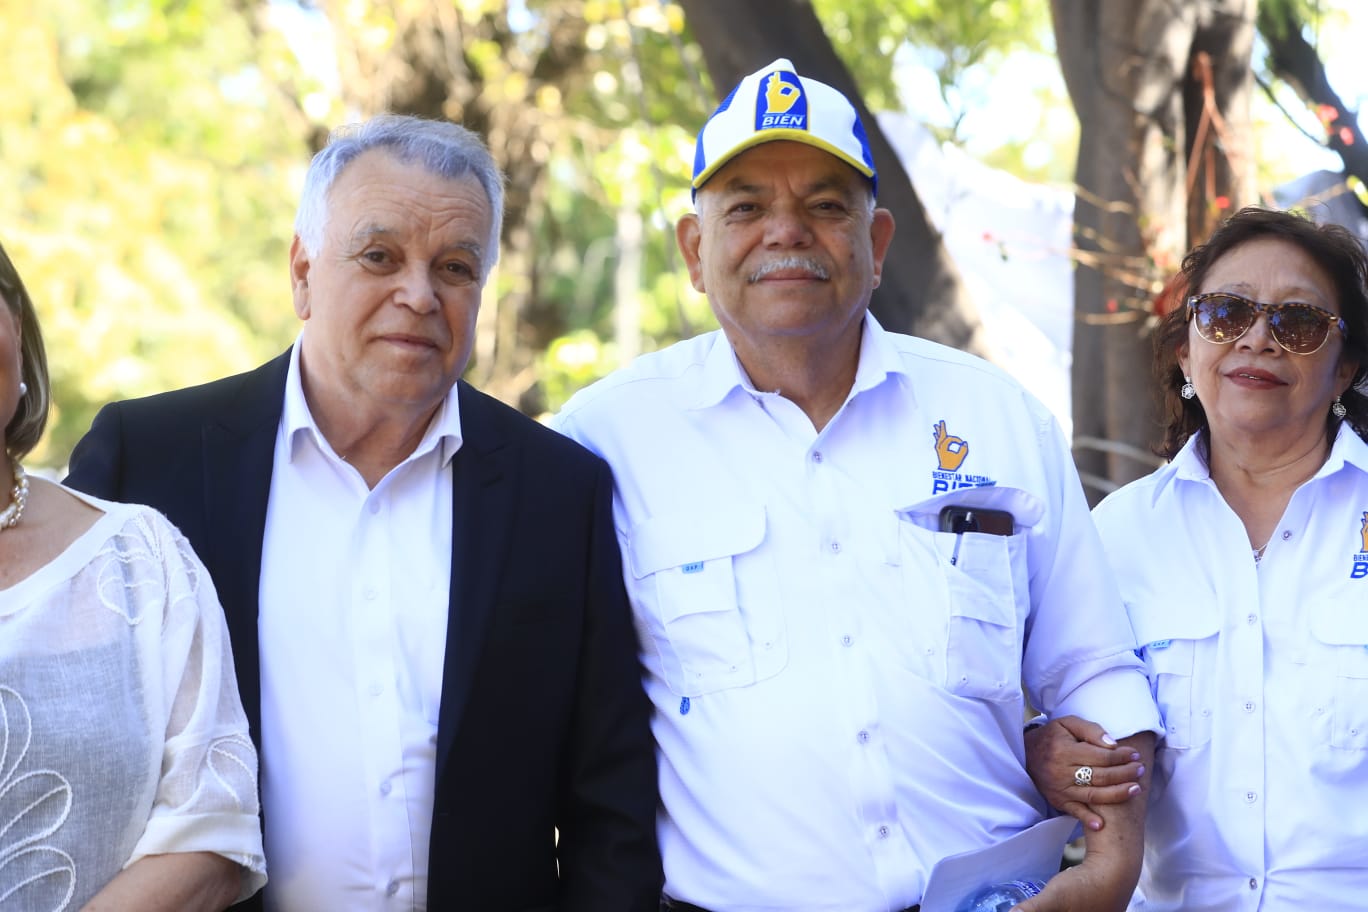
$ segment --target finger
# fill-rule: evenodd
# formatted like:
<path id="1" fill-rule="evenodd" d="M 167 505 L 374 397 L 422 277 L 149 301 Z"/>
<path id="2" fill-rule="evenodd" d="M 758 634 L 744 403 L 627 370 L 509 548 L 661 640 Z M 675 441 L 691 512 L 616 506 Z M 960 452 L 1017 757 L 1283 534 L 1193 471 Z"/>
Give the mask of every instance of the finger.
<path id="1" fill-rule="evenodd" d="M 1088 789 L 1102 789 L 1113 787 L 1124 789 L 1141 781 L 1145 768 L 1139 763 L 1132 762 L 1123 765 L 1106 767 L 1092 766 L 1092 774 L 1090 784 L 1081 787 L 1073 778 L 1076 772 L 1076 768 L 1068 773 L 1071 787 L 1071 797 L 1083 800 L 1092 800 L 1084 795 Z"/>
<path id="2" fill-rule="evenodd" d="M 1105 821 L 1092 807 L 1081 801 L 1068 801 L 1063 803 L 1059 810 L 1078 820 L 1082 826 L 1091 831 L 1098 831 L 1103 828 Z"/>
<path id="3" fill-rule="evenodd" d="M 1103 727 L 1093 722 L 1072 715 L 1062 717 L 1057 721 L 1077 739 L 1103 748 L 1116 748 L 1117 742 L 1106 731 Z"/>
<path id="4" fill-rule="evenodd" d="M 1123 804 L 1140 794 L 1144 788 L 1138 783 L 1131 783 L 1126 785 L 1118 785 L 1101 788 L 1089 787 L 1074 787 L 1070 791 L 1078 794 L 1077 800 L 1093 806 Z"/>
<path id="5" fill-rule="evenodd" d="M 1051 758 L 1051 762 L 1072 768 L 1087 765 L 1096 769 L 1121 767 L 1138 763 L 1140 756 L 1137 752 L 1129 748 L 1104 748 L 1078 742 L 1057 745 L 1057 755 Z"/>

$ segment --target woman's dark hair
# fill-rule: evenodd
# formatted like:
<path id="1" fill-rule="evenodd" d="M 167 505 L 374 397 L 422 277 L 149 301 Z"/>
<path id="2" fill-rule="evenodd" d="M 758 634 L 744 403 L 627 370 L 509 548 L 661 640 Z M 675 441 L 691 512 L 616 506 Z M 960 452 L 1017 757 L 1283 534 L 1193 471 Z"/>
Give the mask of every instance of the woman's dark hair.
<path id="1" fill-rule="evenodd" d="M 1164 314 L 1154 335 L 1155 372 L 1162 389 L 1166 422 L 1163 442 L 1157 452 L 1171 459 L 1194 434 L 1209 427 L 1204 410 L 1198 398 L 1182 399 L 1180 389 L 1185 380 L 1177 359 L 1188 338 L 1186 298 L 1200 288 L 1214 264 L 1228 253 L 1249 241 L 1267 238 L 1289 242 L 1300 248 L 1323 270 L 1333 283 L 1341 316 L 1347 327 L 1342 357 L 1357 362 L 1358 369 L 1341 399 L 1347 410 L 1344 420 L 1362 437 L 1368 439 L 1368 309 L 1368 251 L 1350 231 L 1336 224 L 1317 224 L 1299 213 L 1247 206 L 1230 216 L 1212 235 L 1207 242 L 1192 249 L 1183 260 L 1180 271 L 1165 290 L 1165 297 L 1175 305 Z M 1327 404 L 1326 440 L 1333 442 L 1342 420 L 1331 415 Z"/>
<path id="2" fill-rule="evenodd" d="M 27 387 L 26 393 L 20 397 L 15 413 L 5 428 L 5 448 L 11 459 L 20 459 L 34 448 L 41 437 L 48 418 L 50 399 L 50 383 L 44 346 L 34 306 L 16 268 L 0 244 L 0 296 L 19 330 L 20 336 L 21 378 Z"/>

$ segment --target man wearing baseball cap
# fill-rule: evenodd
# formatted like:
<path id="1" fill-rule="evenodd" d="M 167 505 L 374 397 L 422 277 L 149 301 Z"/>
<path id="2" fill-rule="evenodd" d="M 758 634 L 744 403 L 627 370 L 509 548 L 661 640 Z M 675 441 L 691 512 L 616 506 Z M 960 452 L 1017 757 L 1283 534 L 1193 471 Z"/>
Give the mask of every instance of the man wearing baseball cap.
<path id="1" fill-rule="evenodd" d="M 660 762 L 662 804 L 658 827 L 667 880 L 661 909 L 720 912 L 893 912 L 918 908 L 937 860 L 991 846 L 1040 822 L 1048 810 L 1023 766 L 1024 697 L 1046 714 L 1093 718 L 1119 739 L 1120 769 L 1097 772 L 1145 779 L 1160 721 L 1062 435 L 1047 411 L 1000 370 L 962 352 L 883 330 L 867 309 L 895 228 L 892 214 L 876 206 L 877 174 L 862 124 L 849 99 L 781 59 L 740 81 L 698 135 L 693 171 L 696 211 L 681 218 L 676 235 L 695 289 L 706 294 L 722 328 L 647 356 L 575 396 L 556 419 L 558 428 L 606 458 L 616 474 L 615 520 L 638 631 Z M 1107 826 L 1089 835 L 1088 855 L 1021 910 L 1123 910 L 1139 874 L 1143 799 L 1101 808 Z M 984 871 L 985 882 L 1006 879 L 1011 871 Z"/>

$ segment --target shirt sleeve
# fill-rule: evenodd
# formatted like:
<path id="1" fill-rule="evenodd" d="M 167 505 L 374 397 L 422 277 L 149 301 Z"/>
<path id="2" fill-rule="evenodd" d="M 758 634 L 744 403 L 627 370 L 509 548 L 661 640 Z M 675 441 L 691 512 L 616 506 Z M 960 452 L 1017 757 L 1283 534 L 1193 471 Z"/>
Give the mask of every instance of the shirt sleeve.
<path id="1" fill-rule="evenodd" d="M 239 901 L 255 893 L 266 881 L 258 797 L 257 758 L 239 696 L 225 620 L 211 578 L 186 541 L 164 518 L 150 510 L 152 550 L 160 557 L 165 585 L 145 587 L 150 592 L 164 593 L 165 604 L 147 612 L 147 621 L 161 614 L 160 631 L 145 631 L 142 641 L 144 674 L 160 674 L 160 690 L 149 686 L 148 703 L 160 699 L 166 724 L 160 777 L 149 820 L 127 864 L 147 855 L 180 852 L 212 852 L 233 860 L 245 868 Z"/>
<path id="2" fill-rule="evenodd" d="M 1040 449 L 1047 476 L 1049 503 L 1039 526 L 1028 533 L 1031 609 L 1027 624 L 1023 666 L 1024 681 L 1031 704 L 1052 717 L 1073 714 L 1102 725 L 1116 739 L 1144 731 L 1163 732 L 1141 660 L 1136 656 L 1134 638 L 1062 433 L 1047 415 L 1040 426 Z"/>

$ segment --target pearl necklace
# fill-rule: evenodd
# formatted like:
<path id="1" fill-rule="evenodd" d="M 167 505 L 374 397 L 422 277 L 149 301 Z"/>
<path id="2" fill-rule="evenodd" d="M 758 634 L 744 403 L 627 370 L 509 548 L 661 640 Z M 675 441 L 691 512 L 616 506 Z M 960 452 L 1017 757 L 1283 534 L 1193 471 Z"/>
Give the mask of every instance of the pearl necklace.
<path id="1" fill-rule="evenodd" d="M 23 514 L 29 492 L 29 481 L 26 473 L 21 465 L 16 461 L 13 465 L 13 485 L 10 492 L 11 500 L 4 510 L 0 511 L 0 531 L 12 528 L 18 524 Z"/>

